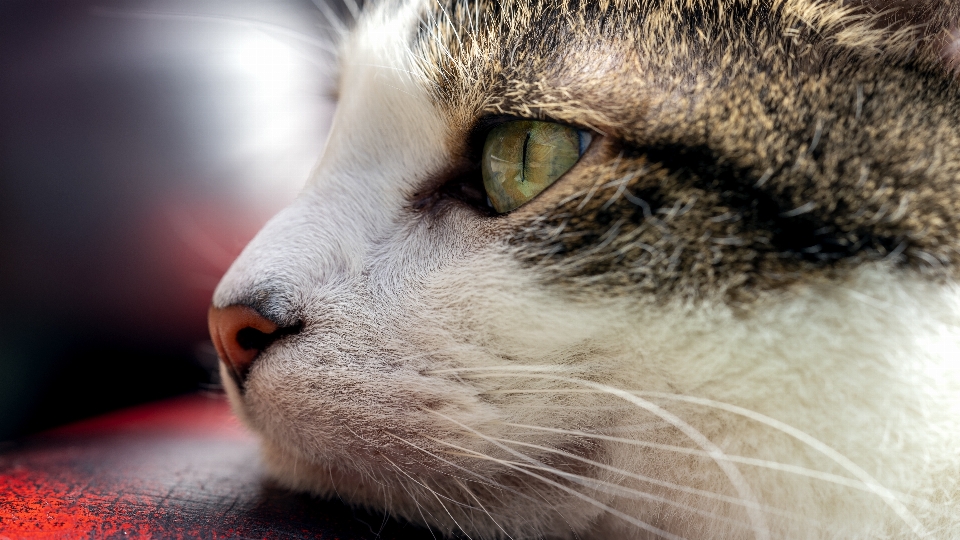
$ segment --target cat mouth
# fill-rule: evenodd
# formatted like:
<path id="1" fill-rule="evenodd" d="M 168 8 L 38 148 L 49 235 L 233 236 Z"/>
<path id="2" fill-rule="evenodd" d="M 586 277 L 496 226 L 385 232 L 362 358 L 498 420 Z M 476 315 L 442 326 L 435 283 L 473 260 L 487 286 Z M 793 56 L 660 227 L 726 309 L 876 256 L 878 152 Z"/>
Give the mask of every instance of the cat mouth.
<path id="1" fill-rule="evenodd" d="M 326 492 L 331 487 L 341 494 L 347 485 L 359 493 L 391 486 L 397 492 L 410 485 L 427 485 L 450 489 L 459 482 L 489 487 L 494 485 L 511 492 L 530 495 L 531 485 L 550 486 L 572 486 L 595 481 L 600 471 L 597 465 L 606 460 L 604 447 L 578 438 L 551 437 L 551 441 L 538 436 L 533 438 L 497 429 L 501 425 L 496 422 L 484 427 L 472 427 L 449 416 L 457 429 L 423 425 L 372 429 L 340 422 L 320 441 L 308 446 L 303 443 L 311 434 L 305 433 L 264 433 L 265 457 L 282 471 L 277 477 L 283 478 L 292 472 L 298 477 L 290 481 L 293 487 L 310 489 L 315 492 Z M 432 414 L 423 407 L 412 408 L 420 414 Z M 448 415 L 440 411 L 433 411 L 434 418 Z"/>

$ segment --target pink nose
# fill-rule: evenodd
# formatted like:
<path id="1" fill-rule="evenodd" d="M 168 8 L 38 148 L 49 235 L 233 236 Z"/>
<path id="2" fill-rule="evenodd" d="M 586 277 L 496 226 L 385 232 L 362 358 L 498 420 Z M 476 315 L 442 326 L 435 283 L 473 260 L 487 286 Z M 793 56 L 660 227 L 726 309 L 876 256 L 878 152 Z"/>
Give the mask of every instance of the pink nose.
<path id="1" fill-rule="evenodd" d="M 240 305 L 234 305 L 224 308 L 211 307 L 208 313 L 208 324 L 211 337 L 220 358 L 230 370 L 237 384 L 242 386 L 257 356 L 278 338 L 278 325 L 264 317 L 252 308 Z"/>

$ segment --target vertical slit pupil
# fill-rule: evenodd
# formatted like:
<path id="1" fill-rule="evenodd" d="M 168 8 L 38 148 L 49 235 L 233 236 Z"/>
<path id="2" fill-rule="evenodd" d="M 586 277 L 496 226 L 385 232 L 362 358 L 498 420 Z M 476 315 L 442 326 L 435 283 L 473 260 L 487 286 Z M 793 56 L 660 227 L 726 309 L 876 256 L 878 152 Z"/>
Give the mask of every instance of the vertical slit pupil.
<path id="1" fill-rule="evenodd" d="M 526 183 L 527 156 L 527 151 L 529 142 L 532 135 L 531 131 L 528 130 L 524 142 L 522 152 L 522 159 L 521 176 L 520 181 Z"/>

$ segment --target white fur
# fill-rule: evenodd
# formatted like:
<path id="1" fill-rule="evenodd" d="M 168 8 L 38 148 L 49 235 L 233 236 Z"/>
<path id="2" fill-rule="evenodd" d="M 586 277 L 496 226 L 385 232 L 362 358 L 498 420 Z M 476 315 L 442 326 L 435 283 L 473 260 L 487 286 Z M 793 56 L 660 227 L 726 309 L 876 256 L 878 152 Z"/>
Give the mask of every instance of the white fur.
<path id="1" fill-rule="evenodd" d="M 265 458 L 274 475 L 287 486 L 338 496 L 447 531 L 462 529 L 473 537 L 696 538 L 960 538 L 960 289 L 952 283 L 936 283 L 875 263 L 842 282 L 813 283 L 780 292 L 743 311 L 720 305 L 657 305 L 632 298 L 566 297 L 539 283 L 535 270 L 521 267 L 477 216 L 458 208 L 431 222 L 406 209 L 410 195 L 444 168 L 450 154 L 448 120 L 432 104 L 405 43 L 416 16 L 414 9 L 385 6 L 364 21 L 346 46 L 340 104 L 326 151 L 303 195 L 259 234 L 219 285 L 214 304 L 224 307 L 257 290 L 269 295 L 270 315 L 304 322 L 303 332 L 274 344 L 255 362 L 243 394 L 225 377 L 235 409 L 264 439 Z M 581 456 L 580 479 L 544 472 L 550 466 L 569 471 L 578 461 L 568 456 L 561 465 L 547 448 Z"/>

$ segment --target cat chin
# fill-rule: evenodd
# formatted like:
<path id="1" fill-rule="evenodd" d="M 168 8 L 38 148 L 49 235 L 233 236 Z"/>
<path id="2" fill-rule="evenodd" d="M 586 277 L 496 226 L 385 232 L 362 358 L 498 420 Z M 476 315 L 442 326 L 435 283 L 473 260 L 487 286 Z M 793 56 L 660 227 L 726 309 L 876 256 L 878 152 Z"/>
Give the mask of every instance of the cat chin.
<path id="1" fill-rule="evenodd" d="M 420 526 L 429 526 L 434 530 L 450 537 L 459 531 L 482 538 L 505 538 L 501 528 L 511 530 L 513 538 L 576 538 L 575 531 L 587 530 L 600 519 L 598 510 L 574 498 L 561 496 L 547 504 L 541 499 L 538 506 L 518 505 L 502 492 L 496 498 L 489 500 L 473 499 L 485 505 L 486 512 L 463 512 L 463 506 L 453 502 L 456 492 L 437 478 L 415 478 L 373 469 L 361 471 L 313 463 L 269 441 L 264 441 L 262 454 L 269 476 L 282 487 L 315 495 L 323 498 L 339 500 L 351 506 L 379 514 L 384 513 Z M 562 518 L 558 520 L 557 511 L 564 513 Z"/>

